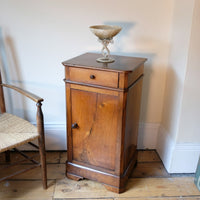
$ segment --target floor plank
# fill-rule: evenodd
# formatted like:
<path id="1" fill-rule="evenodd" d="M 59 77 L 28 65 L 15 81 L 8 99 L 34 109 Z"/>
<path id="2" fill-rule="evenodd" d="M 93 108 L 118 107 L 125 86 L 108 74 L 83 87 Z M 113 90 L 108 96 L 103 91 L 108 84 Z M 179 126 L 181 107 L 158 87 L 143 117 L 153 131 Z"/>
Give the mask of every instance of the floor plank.
<path id="1" fill-rule="evenodd" d="M 76 198 L 73 200 L 115 200 L 112 198 L 94 198 L 90 199 L 86 198 L 82 199 L 84 198 Z M 53 198 L 53 200 L 69 200 L 69 198 Z M 71 200 L 72 200 L 72 199 L 71 198 Z"/>
<path id="2" fill-rule="evenodd" d="M 138 151 L 138 162 L 137 166 L 132 173 L 127 185 L 127 189 L 125 193 L 119 194 L 107 191 L 104 186 L 100 183 L 88 180 L 79 181 L 79 182 L 65 178 L 65 165 L 67 158 L 67 152 L 47 152 L 47 166 L 48 178 L 51 183 L 47 191 L 43 190 L 41 180 L 40 168 L 37 168 L 23 174 L 16 176 L 12 180 L 0 183 L 0 199 L 13 200 L 49 200 L 53 198 L 55 200 L 66 200 L 70 199 L 77 200 L 85 199 L 90 200 L 95 200 L 99 199 L 106 200 L 177 200 L 200 200 L 200 193 L 195 186 L 193 182 L 194 178 L 189 175 L 186 176 L 182 174 L 174 175 L 168 174 L 163 165 L 156 151 Z M 11 156 L 12 162 L 16 161 L 19 158 L 24 158 L 12 151 Z M 0 154 L 0 163 L 1 161 L 0 169 L 5 161 L 4 154 Z M 36 152 L 27 152 L 31 156 L 37 155 L 35 160 L 40 160 Z M 23 163 L 22 168 L 29 166 L 27 161 Z M 0 175 L 1 172 L 6 173 L 5 171 L 0 170 Z"/>
<path id="3" fill-rule="evenodd" d="M 61 179 L 65 177 L 65 164 L 48 164 L 47 167 L 47 175 L 48 179 Z M 22 179 L 22 180 L 26 179 L 35 180 L 40 180 L 41 178 L 41 169 L 42 168 L 38 167 L 34 169 L 33 169 L 22 174 L 16 176 L 11 179 L 13 179 L 17 180 Z M 0 177 L 8 175 L 14 172 L 15 171 L 19 171 L 21 169 L 25 169 L 31 166 L 32 165 L 19 165 L 21 166 L 16 166 L 12 168 L 9 168 L 3 171 L 3 170 L 0 170 Z M 3 172 L 3 175 L 2 173 Z"/>
<path id="4" fill-rule="evenodd" d="M 138 163 L 136 167 L 134 169 L 131 175 L 132 178 L 136 178 L 153 177 L 170 177 L 170 176 L 165 169 L 162 163 L 163 162 L 148 162 L 146 163 Z"/>
<path id="5" fill-rule="evenodd" d="M 55 182 L 53 181 L 49 181 L 48 184 L 48 189 L 46 190 L 45 191 L 42 187 L 42 182 L 40 181 L 5 181 L 0 183 L 0 199 L 5 200 L 11 199 L 30 200 L 48 200 L 52 199 L 55 186 Z"/>
<path id="6" fill-rule="evenodd" d="M 57 181 L 55 189 L 54 197 L 57 198 L 97 198 L 101 198 L 124 197 L 129 198 L 134 197 L 147 198 L 172 197 L 189 196 L 200 195 L 200 193 L 195 186 L 193 182 L 194 181 L 192 177 L 185 177 L 181 178 L 141 178 L 129 179 L 126 192 L 119 194 L 113 193 L 106 190 L 102 184 L 93 181 L 85 180 L 79 182 L 70 180 L 66 178 L 62 180 Z"/>
<path id="7" fill-rule="evenodd" d="M 151 198 L 145 197 L 147 198 L 139 198 L 141 197 L 137 198 L 139 197 L 133 198 L 135 197 L 129 198 L 94 198 L 90 199 L 86 198 L 80 198 L 70 199 L 70 200 L 200 200 L 200 196 L 190 197 L 184 197 L 180 196 L 182 197 L 171 197 L 173 198 L 169 197 L 153 198 L 149 197 Z M 53 200 L 69 200 L 69 199 L 70 198 L 53 198 Z"/>
<path id="8" fill-rule="evenodd" d="M 94 182 L 89 180 L 75 181 L 65 178 L 66 179 L 56 181 L 56 185 L 54 194 L 54 198 L 97 198 L 109 198 L 116 197 L 119 195 L 108 191 L 107 191 L 103 185 L 97 182 Z"/>
<path id="9" fill-rule="evenodd" d="M 154 198 L 147 198 L 149 197 L 143 198 L 137 198 L 139 197 L 133 198 L 135 197 L 131 198 L 116 198 L 113 200 L 200 200 L 200 196 L 198 197 L 184 197 L 180 196 L 182 197 L 171 197 L 173 198 L 169 197 Z"/>
<path id="10" fill-rule="evenodd" d="M 192 177 L 181 177 L 179 178 L 144 178 L 130 179 L 127 185 L 127 192 L 121 194 L 120 197 L 176 197 L 183 196 L 200 195 L 200 193 L 197 189 L 194 184 L 194 178 Z"/>
<path id="11" fill-rule="evenodd" d="M 145 150 L 139 150 L 138 153 L 138 162 L 159 162 L 161 161 L 156 151 L 154 150 L 149 150 L 151 151 Z"/>
<path id="12" fill-rule="evenodd" d="M 60 159 L 61 155 L 62 152 L 46 152 L 46 162 L 48 163 L 52 163 L 57 164 L 55 163 L 60 163 Z M 17 162 L 18 161 L 23 159 L 25 158 L 18 153 L 16 152 L 11 152 L 11 163 Z M 23 152 L 26 154 L 30 157 L 35 157 L 33 158 L 37 161 L 41 161 L 40 160 L 39 152 L 29 151 L 31 152 Z M 0 156 L 0 160 L 1 164 L 6 164 L 5 159 L 4 153 L 1 153 Z M 31 163 L 31 161 L 27 160 L 26 160 L 22 163 L 24 164 Z"/>
<path id="13" fill-rule="evenodd" d="M 60 161 L 60 163 L 66 163 L 67 159 L 67 152 L 61 152 Z"/>

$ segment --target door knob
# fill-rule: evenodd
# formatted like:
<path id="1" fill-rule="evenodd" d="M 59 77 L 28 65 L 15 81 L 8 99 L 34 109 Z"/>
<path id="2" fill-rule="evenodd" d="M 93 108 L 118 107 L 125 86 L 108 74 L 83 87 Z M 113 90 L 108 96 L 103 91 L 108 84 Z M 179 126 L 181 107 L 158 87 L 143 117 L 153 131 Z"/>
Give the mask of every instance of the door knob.
<path id="1" fill-rule="evenodd" d="M 73 129 L 74 129 L 78 128 L 78 124 L 77 123 L 73 123 L 71 127 Z"/>
<path id="2" fill-rule="evenodd" d="M 95 75 L 90 75 L 90 79 L 95 79 Z"/>

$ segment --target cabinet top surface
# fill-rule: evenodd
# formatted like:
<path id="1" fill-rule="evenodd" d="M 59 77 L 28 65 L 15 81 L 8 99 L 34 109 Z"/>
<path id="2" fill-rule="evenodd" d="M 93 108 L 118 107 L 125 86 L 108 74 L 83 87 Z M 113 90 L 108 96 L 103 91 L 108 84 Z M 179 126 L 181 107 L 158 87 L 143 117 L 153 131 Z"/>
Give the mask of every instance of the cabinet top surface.
<path id="1" fill-rule="evenodd" d="M 99 69 L 109 71 L 119 71 L 130 72 L 132 71 L 139 66 L 144 63 L 147 59 L 145 58 L 132 57 L 122 56 L 111 55 L 115 60 L 115 62 L 111 63 L 100 63 L 95 60 L 98 58 L 103 56 L 101 54 L 91 53 L 86 53 L 71 59 L 63 62 L 62 64 L 65 66 L 71 66 L 75 67 L 88 68 Z"/>

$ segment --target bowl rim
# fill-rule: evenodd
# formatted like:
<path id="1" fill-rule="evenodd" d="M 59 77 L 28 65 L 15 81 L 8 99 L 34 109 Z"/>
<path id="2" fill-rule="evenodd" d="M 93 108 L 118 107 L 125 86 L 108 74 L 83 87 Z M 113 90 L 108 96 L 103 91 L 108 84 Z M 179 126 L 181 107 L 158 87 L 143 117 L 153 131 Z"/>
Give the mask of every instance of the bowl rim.
<path id="1" fill-rule="evenodd" d="M 88 27 L 91 29 L 100 30 L 115 30 L 113 29 L 117 30 L 121 30 L 122 28 L 122 27 L 115 25 L 93 25 Z M 107 29 L 102 28 L 104 27 Z"/>

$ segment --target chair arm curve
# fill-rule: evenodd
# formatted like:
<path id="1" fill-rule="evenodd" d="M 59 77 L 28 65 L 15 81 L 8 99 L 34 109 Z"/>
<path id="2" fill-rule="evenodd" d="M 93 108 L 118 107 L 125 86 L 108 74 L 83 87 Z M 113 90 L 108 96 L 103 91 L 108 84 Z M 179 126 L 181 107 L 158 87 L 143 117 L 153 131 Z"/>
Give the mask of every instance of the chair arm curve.
<path id="1" fill-rule="evenodd" d="M 20 88 L 13 85 L 8 84 L 4 84 L 2 83 L 1 85 L 8 88 L 12 89 L 16 91 L 29 98 L 37 103 L 44 101 L 42 100 L 44 99 L 36 95 L 25 90 Z"/>

